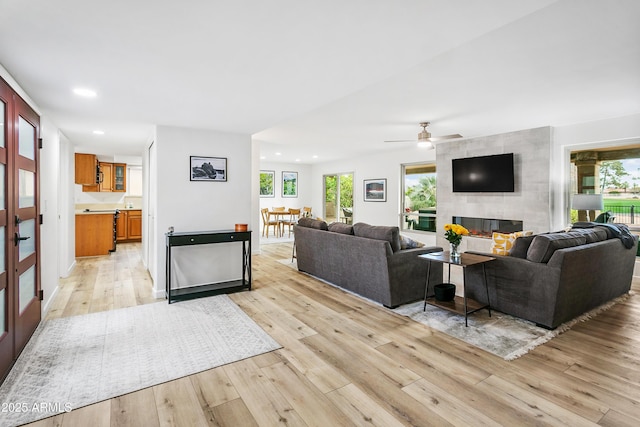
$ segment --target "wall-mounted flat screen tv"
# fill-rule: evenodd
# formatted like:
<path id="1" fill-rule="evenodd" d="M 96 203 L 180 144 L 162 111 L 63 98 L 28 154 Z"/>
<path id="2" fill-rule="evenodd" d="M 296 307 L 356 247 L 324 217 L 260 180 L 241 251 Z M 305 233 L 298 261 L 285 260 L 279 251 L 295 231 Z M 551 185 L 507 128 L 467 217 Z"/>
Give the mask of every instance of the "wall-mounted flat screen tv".
<path id="1" fill-rule="evenodd" d="M 514 153 L 464 158 L 452 159 L 453 192 L 514 192 Z"/>

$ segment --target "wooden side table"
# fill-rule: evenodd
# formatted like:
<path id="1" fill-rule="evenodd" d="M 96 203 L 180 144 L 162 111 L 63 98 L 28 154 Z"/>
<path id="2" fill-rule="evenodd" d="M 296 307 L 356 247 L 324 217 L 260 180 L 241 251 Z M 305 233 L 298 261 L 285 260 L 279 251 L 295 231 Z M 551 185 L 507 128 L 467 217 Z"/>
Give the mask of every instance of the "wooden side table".
<path id="1" fill-rule="evenodd" d="M 448 250 L 444 252 L 437 252 L 419 255 L 419 258 L 429 261 L 426 280 L 424 304 L 423 312 L 426 308 L 427 304 L 433 305 L 458 314 L 464 314 L 465 318 L 465 326 L 468 326 L 468 314 L 487 308 L 491 318 L 491 312 L 485 266 L 484 264 L 495 259 L 494 257 L 474 254 L 462 253 L 458 259 L 452 259 Z M 431 266 L 431 262 L 448 263 L 448 282 L 450 282 L 451 274 L 451 265 L 457 265 L 463 267 L 463 297 L 455 296 L 453 301 L 437 301 L 434 294 L 429 294 L 429 279 Z M 466 267 L 478 264 L 482 264 L 484 284 L 487 294 L 487 304 L 483 304 L 466 296 Z"/>

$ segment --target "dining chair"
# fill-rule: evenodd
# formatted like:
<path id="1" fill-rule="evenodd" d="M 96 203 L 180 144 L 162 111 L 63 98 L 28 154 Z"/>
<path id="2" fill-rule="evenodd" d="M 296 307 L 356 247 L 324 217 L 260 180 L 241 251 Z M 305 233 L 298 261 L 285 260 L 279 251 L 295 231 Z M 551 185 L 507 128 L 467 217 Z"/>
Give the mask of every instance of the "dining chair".
<path id="1" fill-rule="evenodd" d="M 281 215 L 275 215 L 277 222 L 278 220 L 278 225 L 279 235 L 282 236 L 283 234 L 284 222 L 284 217 L 281 213 Z M 288 211 L 287 210 L 284 206 L 280 206 L 278 207 L 272 207 L 271 211 L 274 212 L 279 212 L 283 213 Z"/>
<path id="2" fill-rule="evenodd" d="M 311 216 L 312 208 L 310 207 L 305 207 L 307 206 L 303 207 L 302 212 L 303 212 L 302 215 L 304 217 L 310 218 Z"/>
<path id="3" fill-rule="evenodd" d="M 278 220 L 271 220 L 269 214 L 269 209 L 264 207 L 261 211 L 263 226 L 263 230 L 262 235 L 264 238 L 266 230 L 266 236 L 268 239 L 269 230 L 269 226 L 273 226 L 274 230 L 273 232 L 276 237 L 278 237 L 278 232 L 275 230 L 279 230 L 280 224 Z"/>
<path id="4" fill-rule="evenodd" d="M 282 221 L 282 226 L 288 226 L 288 235 L 290 238 L 291 234 L 292 226 L 296 225 L 299 219 L 301 211 L 301 209 L 289 209 L 289 215 L 288 219 Z M 284 229 L 283 228 L 282 233 L 283 234 L 284 233 Z"/>

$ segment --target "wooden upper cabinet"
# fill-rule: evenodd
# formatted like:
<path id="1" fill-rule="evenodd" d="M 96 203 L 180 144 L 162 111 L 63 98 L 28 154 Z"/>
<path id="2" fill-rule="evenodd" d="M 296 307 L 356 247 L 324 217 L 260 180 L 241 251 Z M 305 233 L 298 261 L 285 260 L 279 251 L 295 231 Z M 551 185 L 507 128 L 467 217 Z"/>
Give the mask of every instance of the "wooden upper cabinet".
<path id="1" fill-rule="evenodd" d="M 97 185 L 97 169 L 98 163 L 96 155 L 92 154 L 75 153 L 75 184 L 92 185 Z"/>
<path id="2" fill-rule="evenodd" d="M 101 178 L 100 183 L 100 192 L 113 192 L 113 176 L 114 178 L 113 169 L 113 164 L 111 163 L 100 162 L 100 174 Z"/>
<path id="3" fill-rule="evenodd" d="M 93 167 L 94 182 L 99 176 L 99 182 L 91 184 L 82 183 L 82 192 L 126 192 L 126 164 L 120 163 L 96 162 Z M 80 183 L 78 180 L 78 157 L 76 157 L 76 183 Z M 96 167 L 99 166 L 99 173 L 96 173 Z M 83 156 L 91 156 L 96 157 L 93 155 L 80 155 Z"/>
<path id="4" fill-rule="evenodd" d="M 126 164 L 114 163 L 113 166 L 113 187 L 112 191 L 117 192 L 126 192 Z"/>

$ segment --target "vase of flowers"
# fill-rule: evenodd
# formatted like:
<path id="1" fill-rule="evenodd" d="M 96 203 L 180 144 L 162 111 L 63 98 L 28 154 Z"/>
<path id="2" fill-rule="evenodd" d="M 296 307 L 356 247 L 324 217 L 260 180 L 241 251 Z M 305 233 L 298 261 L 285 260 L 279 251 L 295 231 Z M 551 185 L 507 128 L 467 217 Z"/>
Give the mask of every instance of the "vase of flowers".
<path id="1" fill-rule="evenodd" d="M 452 259 L 458 259 L 460 256 L 459 250 L 459 246 L 462 240 L 462 237 L 469 234 L 469 232 L 466 228 L 461 225 L 457 224 L 447 224 L 444 226 L 445 232 L 445 237 L 450 244 L 450 255 Z"/>

